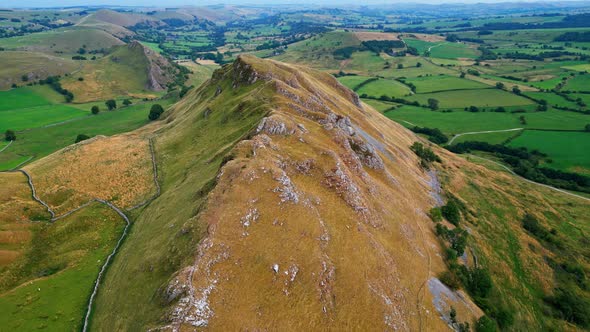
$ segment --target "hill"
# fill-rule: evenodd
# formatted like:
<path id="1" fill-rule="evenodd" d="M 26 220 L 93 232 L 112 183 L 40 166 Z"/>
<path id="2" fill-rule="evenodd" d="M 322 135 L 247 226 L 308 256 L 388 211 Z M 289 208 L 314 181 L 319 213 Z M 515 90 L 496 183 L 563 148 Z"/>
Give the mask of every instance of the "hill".
<path id="1" fill-rule="evenodd" d="M 136 13 L 123 13 L 107 9 L 102 9 L 91 14 L 81 21 L 80 20 L 79 24 L 84 24 L 88 21 L 99 21 L 104 22 L 123 27 L 131 27 L 139 23 L 148 23 L 159 24 L 158 20 L 147 15 L 140 14 Z"/>
<path id="2" fill-rule="evenodd" d="M 37 52 L 5 51 L 0 53 L 0 61 L 3 65 L 0 69 L 0 90 L 4 90 L 10 88 L 12 84 L 21 85 L 34 81 L 44 79 L 50 76 L 61 75 L 72 72 L 80 66 L 74 61 L 61 58 Z M 22 79 L 26 76 L 26 82 Z"/>
<path id="3" fill-rule="evenodd" d="M 485 314 L 490 325 L 517 330 L 571 329 L 565 319 L 583 327 L 588 294 L 584 286 L 590 256 L 585 245 L 590 225 L 586 201 L 520 180 L 479 159 L 465 159 L 428 143 L 360 101 L 357 95 L 329 75 L 301 66 L 241 55 L 236 61 L 215 71 L 212 78 L 165 112 L 162 119 L 129 134 L 97 138 L 71 146 L 25 167 L 40 199 L 60 214 L 78 206 L 74 213 L 39 230 L 23 229 L 22 241 L 36 250 L 11 252 L 10 265 L 0 271 L 0 309 L 16 312 L 9 321 L 35 328 L 43 324 L 43 317 L 66 316 L 72 324 L 61 329 L 79 329 L 82 319 L 76 320 L 77 305 L 91 293 L 87 271 L 99 271 L 96 260 L 105 261 L 105 247 L 120 233 L 122 244 L 101 279 L 88 321 L 91 329 L 104 330 L 280 329 L 373 330 L 445 330 L 465 322 L 472 326 Z M 11 220 L 5 228 L 48 217 L 23 208 L 33 204 L 24 194 L 26 178 L 0 176 L 12 189 L 0 193 L 0 204 L 22 213 L 22 220 Z M 55 313 L 64 297 L 47 297 L 53 281 L 58 285 L 77 279 L 82 280 L 68 293 L 67 314 Z M 115 224 L 116 212 L 131 224 L 123 231 Z M 94 252 L 83 239 L 102 240 Z M 14 191 L 20 205 L 13 205 L 5 198 Z M 25 301 L 35 289 L 42 300 Z"/>
<path id="4" fill-rule="evenodd" d="M 74 93 L 76 102 L 83 102 L 108 99 L 113 97 L 128 96 L 154 98 L 156 93 L 164 91 L 168 83 L 174 80 L 177 70 L 164 58 L 157 53 L 145 47 L 139 42 L 132 43 L 112 48 L 107 56 L 95 61 L 85 61 L 82 68 L 77 74 L 63 80 L 63 86 Z"/>

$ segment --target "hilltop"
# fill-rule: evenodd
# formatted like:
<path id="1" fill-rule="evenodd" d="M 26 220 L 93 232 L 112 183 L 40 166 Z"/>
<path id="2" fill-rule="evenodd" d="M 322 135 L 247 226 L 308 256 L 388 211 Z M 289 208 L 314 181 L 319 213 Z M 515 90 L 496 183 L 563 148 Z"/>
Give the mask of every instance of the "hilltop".
<path id="1" fill-rule="evenodd" d="M 587 202 L 521 180 L 507 173 L 483 167 L 427 142 L 362 102 L 357 95 L 328 74 L 305 67 L 243 55 L 214 72 L 212 78 L 164 112 L 162 119 L 128 134 L 92 139 L 61 150 L 26 167 L 41 199 L 59 214 L 80 205 L 80 211 L 39 230 L 27 227 L 19 241 L 24 246 L 37 244 L 36 250 L 15 252 L 0 277 L 0 309 L 13 310 L 43 281 L 43 289 L 66 278 L 86 280 L 69 293 L 68 313 L 84 311 L 75 305 L 87 299 L 91 286 L 88 277 L 119 230 L 114 212 L 90 199 L 106 200 L 122 209 L 132 221 L 131 229 L 102 280 L 91 312 L 90 328 L 101 330 L 190 330 L 200 326 L 218 330 L 249 329 L 275 329 L 288 326 L 293 329 L 442 330 L 467 322 L 472 326 L 485 315 L 491 324 L 518 329 L 565 329 L 567 324 L 544 313 L 572 300 L 568 292 L 576 294 L 583 305 L 587 295 L 574 276 L 588 268 L 588 255 L 584 245 L 588 228 Z M 27 221 L 49 217 L 28 207 L 35 203 L 26 197 L 26 177 L 0 178 L 18 194 L 18 204 L 10 204 L 1 191 L 0 204 L 16 211 L 27 208 L 20 218 L 4 226 L 13 229 Z M 25 306 L 12 321 L 41 325 L 39 315 L 54 316 L 57 305 L 41 306 L 36 302 Z M 81 236 L 101 239 L 99 252 L 91 252 L 83 242 L 62 248 L 60 244 Z M 67 259 L 46 261 L 35 259 L 50 238 L 51 252 L 68 252 Z M 73 227 L 80 217 L 86 227 L 61 230 L 56 226 Z M 47 274 L 44 280 L 32 281 L 38 270 Z M 79 321 L 64 329 L 79 329 Z M 25 288 L 14 288 L 29 281 Z M 74 256 L 76 246 L 83 248 Z"/>
<path id="2" fill-rule="evenodd" d="M 95 61 L 85 61 L 80 71 L 63 81 L 64 87 L 74 93 L 76 102 L 82 102 L 106 99 L 115 96 L 154 97 L 154 92 L 161 92 L 165 90 L 168 83 L 173 81 L 179 71 L 168 60 L 157 53 L 145 47 L 139 42 L 134 41 L 128 44 L 113 47 L 106 56 Z"/>

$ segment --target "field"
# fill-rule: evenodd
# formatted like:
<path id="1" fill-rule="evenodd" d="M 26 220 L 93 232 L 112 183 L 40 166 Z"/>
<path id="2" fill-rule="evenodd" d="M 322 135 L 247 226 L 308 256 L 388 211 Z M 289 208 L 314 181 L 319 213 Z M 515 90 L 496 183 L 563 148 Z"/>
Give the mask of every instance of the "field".
<path id="1" fill-rule="evenodd" d="M 569 79 L 564 89 L 573 91 L 578 92 L 590 92 L 590 74 L 581 74 L 583 75 L 578 75 L 573 78 Z"/>
<path id="2" fill-rule="evenodd" d="M 56 100 L 63 97 L 52 91 L 49 87 L 41 86 L 36 87 L 28 87 L 10 90 L 11 91 L 0 92 L 0 98 L 5 102 L 0 105 L 0 133 L 9 130 L 20 131 L 35 128 L 88 116 L 90 112 L 81 110 L 65 104 L 56 103 L 46 97 L 54 97 Z"/>
<path id="3" fill-rule="evenodd" d="M 43 128 L 38 128 L 17 134 L 17 140 L 10 146 L 0 154 L 0 170 L 7 170 L 30 158 L 38 159 L 45 156 L 57 150 L 74 143 L 78 134 L 85 134 L 90 136 L 101 135 L 111 135 L 128 131 L 141 127 L 149 122 L 148 117 L 149 109 L 154 103 L 158 103 L 165 107 L 170 105 L 171 100 L 162 100 L 158 101 L 136 104 L 129 107 L 118 109 L 114 111 L 106 111 L 103 103 L 100 107 L 104 110 L 97 115 L 85 117 L 79 120 L 62 124 L 62 125 Z"/>
<path id="4" fill-rule="evenodd" d="M 565 171 L 582 173 L 587 175 L 590 174 L 590 143 L 590 133 L 586 132 L 554 132 L 534 131 L 528 130 L 510 142 L 509 146 L 520 147 L 525 147 L 532 150 L 535 149 L 547 154 L 553 161 L 542 166 L 554 168 Z"/>
<path id="5" fill-rule="evenodd" d="M 355 91 L 360 95 L 364 95 L 365 94 L 369 96 L 378 97 L 382 95 L 401 97 L 407 96 L 412 94 L 411 90 L 403 84 L 394 80 L 384 79 L 379 79 L 364 85 Z"/>
<path id="6" fill-rule="evenodd" d="M 412 83 L 416 86 L 416 93 L 426 93 L 450 90 L 455 90 L 478 89 L 487 88 L 488 86 L 482 83 L 457 77 L 445 75 L 439 75 L 435 76 L 431 76 L 408 79 L 407 82 Z"/>
<path id="7" fill-rule="evenodd" d="M 419 104 L 427 104 L 427 100 L 431 98 L 439 100 L 440 104 L 440 108 L 459 108 L 471 106 L 484 107 L 513 106 L 522 106 L 534 104 L 533 102 L 525 98 L 497 89 L 476 89 L 472 90 L 466 90 L 450 91 L 422 94 L 417 94 L 407 98 L 408 100 L 421 102 Z"/>

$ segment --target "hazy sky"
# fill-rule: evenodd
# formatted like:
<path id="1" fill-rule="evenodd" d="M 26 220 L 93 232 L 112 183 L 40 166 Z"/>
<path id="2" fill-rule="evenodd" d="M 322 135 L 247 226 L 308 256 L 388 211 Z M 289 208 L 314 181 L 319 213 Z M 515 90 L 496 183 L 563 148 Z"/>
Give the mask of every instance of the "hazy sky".
<path id="1" fill-rule="evenodd" d="M 356 0 L 0 0 L 0 7 L 4 8 L 17 7 L 45 7 L 68 6 L 93 5 L 109 5 L 132 6 L 151 6 L 166 7 L 188 5 L 192 5 L 196 6 L 200 5 L 226 3 L 235 4 L 296 4 L 300 3 L 309 4 L 339 5 L 346 4 L 384 4 L 417 2 L 426 3 L 448 3 L 499 2 L 519 2 L 519 0 L 504 0 L 500 1 L 494 0 L 364 0 L 360 1 Z M 549 1 L 551 0 L 534 0 L 536 2 Z"/>

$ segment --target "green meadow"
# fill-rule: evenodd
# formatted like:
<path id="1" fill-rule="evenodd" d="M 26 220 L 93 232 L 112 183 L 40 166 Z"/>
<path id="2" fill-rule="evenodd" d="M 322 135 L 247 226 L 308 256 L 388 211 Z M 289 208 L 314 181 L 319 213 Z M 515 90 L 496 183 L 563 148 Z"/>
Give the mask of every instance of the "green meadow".
<path id="1" fill-rule="evenodd" d="M 521 106 L 534 104 L 531 100 L 527 99 L 505 91 L 493 88 L 486 89 L 458 90 L 421 94 L 417 94 L 407 98 L 408 100 L 421 102 L 419 104 L 427 104 L 428 99 L 432 98 L 440 101 L 440 108 L 459 108 L 471 106 L 484 107 L 515 106 Z"/>
<path id="2" fill-rule="evenodd" d="M 436 76 L 430 76 L 408 79 L 407 82 L 414 84 L 416 87 L 416 93 L 427 93 L 440 91 L 453 90 L 482 89 L 489 88 L 488 85 L 475 81 L 447 75 L 438 75 Z"/>

